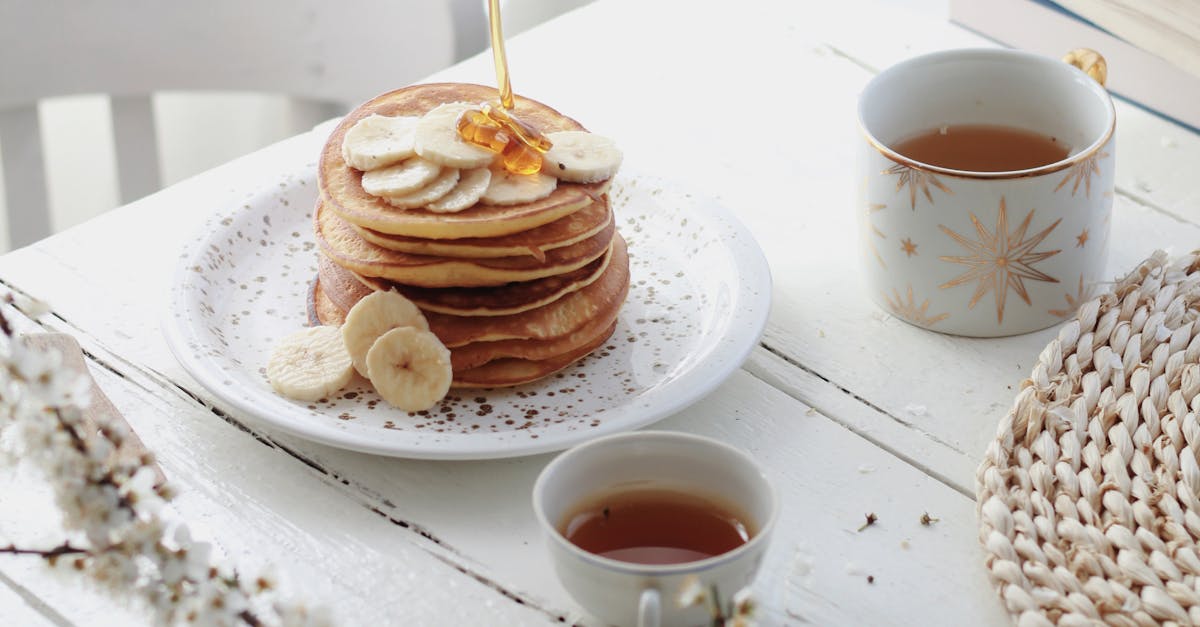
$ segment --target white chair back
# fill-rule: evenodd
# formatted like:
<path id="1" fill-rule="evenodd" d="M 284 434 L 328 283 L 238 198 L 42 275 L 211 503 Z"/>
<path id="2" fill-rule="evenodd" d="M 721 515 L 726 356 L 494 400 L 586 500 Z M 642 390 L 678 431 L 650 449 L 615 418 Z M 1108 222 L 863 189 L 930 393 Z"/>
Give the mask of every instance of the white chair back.
<path id="1" fill-rule="evenodd" d="M 9 220 L 9 239 L 14 248 L 37 240 L 51 232 L 36 103 L 43 98 L 100 92 L 110 95 L 121 201 L 127 202 L 159 188 L 158 152 L 150 95 L 169 90 L 228 90 L 270 92 L 287 95 L 301 102 L 333 103 L 330 114 L 395 86 L 407 84 L 452 63 L 456 42 L 450 1 L 415 0 L 193 0 L 0 0 L 0 144 Z"/>

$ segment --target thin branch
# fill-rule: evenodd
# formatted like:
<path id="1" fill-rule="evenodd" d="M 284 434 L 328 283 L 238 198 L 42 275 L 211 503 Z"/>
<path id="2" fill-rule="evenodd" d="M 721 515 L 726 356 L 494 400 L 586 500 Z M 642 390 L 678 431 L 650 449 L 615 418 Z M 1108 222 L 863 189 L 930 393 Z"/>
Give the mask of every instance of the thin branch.
<path id="1" fill-rule="evenodd" d="M 62 555 L 73 554 L 89 554 L 88 550 L 83 548 L 74 546 L 65 541 L 63 544 L 49 549 L 34 549 L 18 547 L 11 545 L 0 547 L 0 553 L 24 555 L 36 555 L 45 558 L 55 558 Z"/>

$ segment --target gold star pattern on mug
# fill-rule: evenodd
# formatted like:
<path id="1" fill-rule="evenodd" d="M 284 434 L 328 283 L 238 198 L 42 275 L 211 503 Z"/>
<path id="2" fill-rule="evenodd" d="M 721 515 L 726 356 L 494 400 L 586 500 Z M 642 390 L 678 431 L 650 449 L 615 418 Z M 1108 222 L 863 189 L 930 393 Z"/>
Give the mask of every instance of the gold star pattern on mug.
<path id="1" fill-rule="evenodd" d="M 918 254 L 917 250 L 918 246 L 912 242 L 911 238 L 905 238 L 901 243 L 901 248 L 906 255 L 910 258 Z"/>
<path id="2" fill-rule="evenodd" d="M 864 225 L 862 236 L 864 241 L 881 267 L 886 268 L 886 264 L 883 260 L 874 241 L 873 236 L 878 236 L 879 238 L 886 239 L 886 235 L 872 222 L 871 216 L 875 213 L 886 208 L 886 204 L 874 203 L 868 203 L 863 217 Z"/>
<path id="3" fill-rule="evenodd" d="M 915 210 L 918 191 L 922 192 L 930 204 L 934 203 L 930 189 L 930 185 L 948 194 L 954 193 L 937 179 L 935 175 L 929 172 L 909 167 L 902 164 L 897 164 L 884 170 L 882 174 L 894 175 L 898 176 L 895 192 L 899 192 L 907 185 L 910 199 L 910 209 Z"/>
<path id="4" fill-rule="evenodd" d="M 1090 296 L 1090 289 L 1085 289 L 1083 275 L 1080 275 L 1076 292 L 1073 296 L 1071 293 L 1065 293 L 1064 296 L 1067 306 L 1063 309 L 1051 309 L 1047 312 L 1056 317 L 1064 318 L 1075 313 L 1083 302 L 1088 300 Z"/>
<path id="5" fill-rule="evenodd" d="M 893 289 L 894 299 L 885 292 L 883 295 L 890 311 L 898 317 L 920 326 L 932 326 L 950 317 L 950 313 L 943 313 L 931 316 L 927 313 L 930 304 L 927 298 L 918 306 L 916 305 L 912 285 L 908 283 L 906 297 L 902 297 L 898 290 Z"/>
<path id="6" fill-rule="evenodd" d="M 1081 160 L 1068 168 L 1067 173 L 1055 188 L 1055 192 L 1059 191 L 1070 181 L 1074 181 L 1071 191 L 1072 197 L 1076 194 L 1082 181 L 1085 188 L 1085 197 L 1090 198 L 1090 186 L 1093 175 L 1100 175 L 1099 161 L 1109 156 L 1109 152 L 1098 152 Z"/>
<path id="7" fill-rule="evenodd" d="M 1032 304 L 1025 285 L 1026 280 L 1058 283 L 1057 279 L 1035 268 L 1034 265 L 1061 252 L 1061 250 L 1033 251 L 1061 222 L 1061 218 L 1036 234 L 1025 237 L 1036 211 L 1031 209 L 1017 228 L 1009 233 L 1006 202 L 1002 195 L 995 230 L 990 233 L 973 212 L 969 214 L 979 239 L 973 240 L 952 230 L 944 225 L 938 227 L 969 252 L 969 256 L 940 256 L 942 261 L 968 266 L 969 270 L 938 287 L 946 289 L 977 281 L 976 288 L 968 304 L 970 310 L 990 291 L 994 294 L 998 323 L 1002 324 L 1007 294 L 1011 289 L 1028 305 Z"/>
<path id="8" fill-rule="evenodd" d="M 1075 247 L 1084 247 L 1088 241 L 1089 237 L 1088 229 L 1084 228 L 1080 234 L 1075 238 L 1077 242 Z"/>

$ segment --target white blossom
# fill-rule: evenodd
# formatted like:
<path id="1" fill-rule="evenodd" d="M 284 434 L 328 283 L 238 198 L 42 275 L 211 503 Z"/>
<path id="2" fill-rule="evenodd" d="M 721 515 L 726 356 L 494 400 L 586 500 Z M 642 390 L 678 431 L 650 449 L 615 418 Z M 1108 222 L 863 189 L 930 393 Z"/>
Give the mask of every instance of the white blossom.
<path id="1" fill-rule="evenodd" d="M 62 367 L 62 355 L 56 351 L 47 351 L 30 348 L 25 341 L 10 342 L 12 370 L 33 398 L 47 407 L 86 406 L 90 400 L 90 381 L 80 374 L 68 371 Z"/>
<path id="2" fill-rule="evenodd" d="M 754 614 L 756 608 L 756 604 L 752 594 L 752 590 L 748 587 L 742 589 L 734 595 L 731 601 L 733 605 L 733 618 L 743 617 L 748 618 Z"/>
<path id="3" fill-rule="evenodd" d="M 689 575 L 683 582 L 676 597 L 676 602 L 679 608 L 685 608 L 699 606 L 704 604 L 708 601 L 707 590 L 698 577 L 694 575 Z"/>
<path id="4" fill-rule="evenodd" d="M 212 544 L 194 540 L 185 523 L 164 519 L 164 504 L 175 491 L 168 485 L 158 484 L 150 455 L 136 460 L 117 459 L 114 455 L 129 434 L 123 422 L 99 419 L 95 429 L 86 429 L 82 410 L 90 401 L 91 379 L 64 369 L 60 353 L 35 349 L 5 333 L 0 336 L 0 461 L 22 461 L 38 466 L 51 483 L 64 527 L 73 537 L 86 539 L 86 544 L 65 543 L 68 552 L 50 561 L 67 570 L 83 570 L 97 583 L 115 593 L 134 593 L 140 596 L 158 624 L 233 625 L 252 623 L 319 627 L 333 624 L 326 610 L 269 600 L 279 585 L 271 568 L 253 580 L 237 577 L 233 570 L 215 561 Z M 39 303 L 27 299 L 17 304 L 26 315 L 38 313 Z"/>

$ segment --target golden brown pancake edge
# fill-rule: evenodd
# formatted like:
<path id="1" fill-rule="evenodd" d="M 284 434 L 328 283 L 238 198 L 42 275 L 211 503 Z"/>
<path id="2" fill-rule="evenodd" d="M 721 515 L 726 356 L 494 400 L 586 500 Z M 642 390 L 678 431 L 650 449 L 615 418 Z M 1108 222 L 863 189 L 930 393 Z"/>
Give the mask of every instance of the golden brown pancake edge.
<path id="1" fill-rule="evenodd" d="M 512 282 L 527 281 L 572 271 L 584 266 L 600 257 L 607 251 L 616 226 L 611 222 L 595 235 L 574 244 L 549 251 L 543 263 L 530 256 L 466 259 L 408 254 L 386 249 L 367 242 L 348 224 L 332 212 L 327 211 L 327 205 L 319 202 L 313 216 L 315 237 L 320 250 L 340 266 L 363 275 L 421 287 L 472 287 L 501 285 Z"/>

